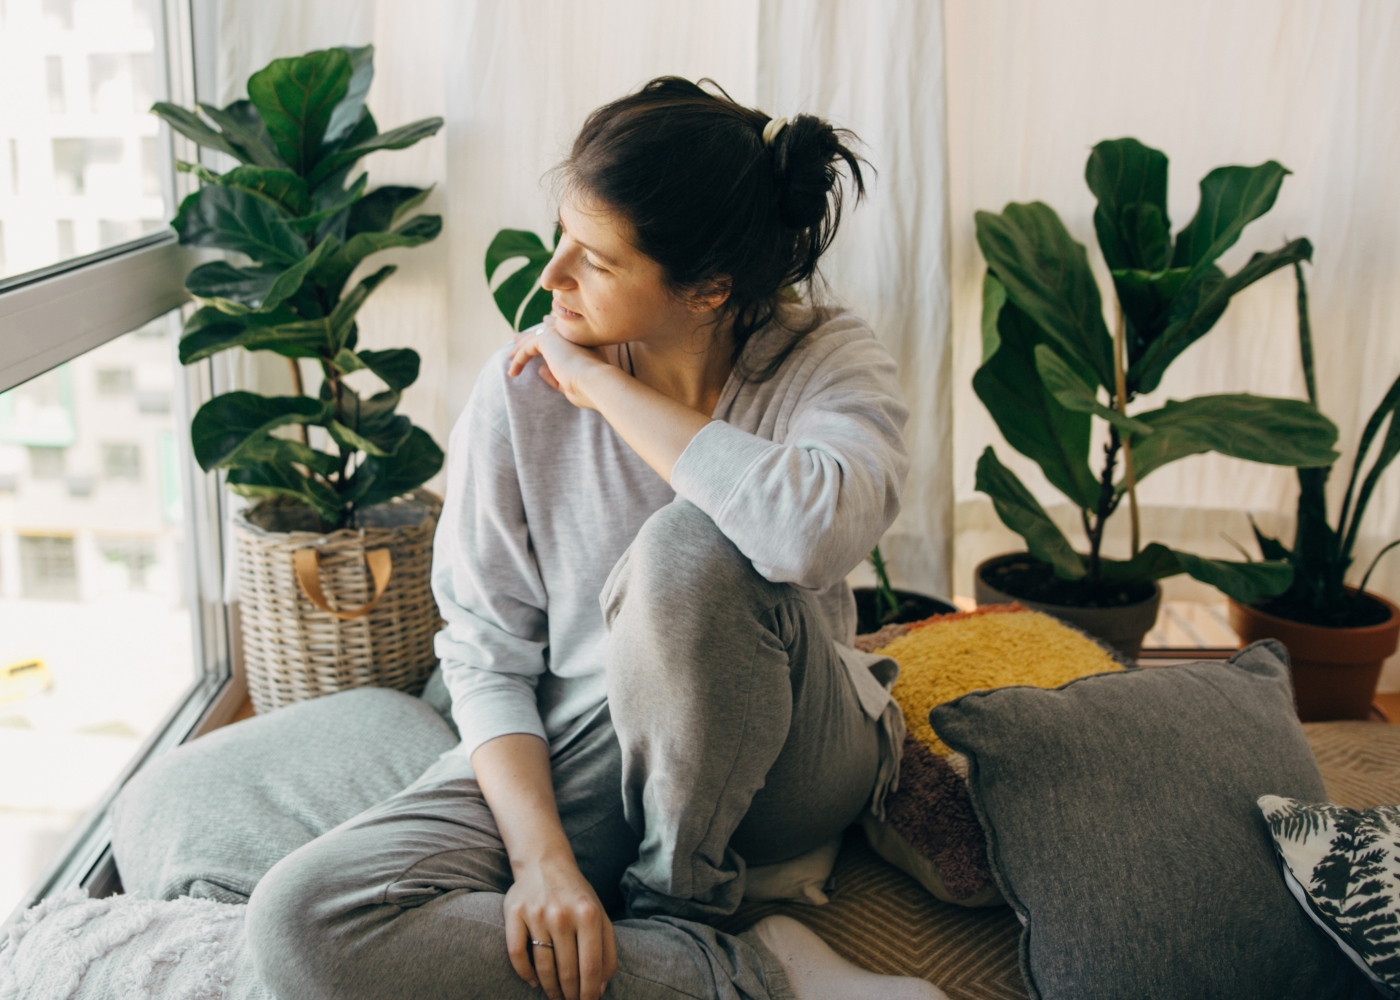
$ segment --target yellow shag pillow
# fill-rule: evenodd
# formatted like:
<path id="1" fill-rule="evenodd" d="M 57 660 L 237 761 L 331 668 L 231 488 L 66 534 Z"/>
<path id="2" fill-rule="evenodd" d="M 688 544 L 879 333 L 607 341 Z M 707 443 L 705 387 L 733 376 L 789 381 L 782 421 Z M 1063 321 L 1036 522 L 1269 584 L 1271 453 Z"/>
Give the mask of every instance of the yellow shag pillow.
<path id="1" fill-rule="evenodd" d="M 928 721 L 931 709 L 971 692 L 1009 686 L 1055 688 L 1083 676 L 1125 669 L 1102 645 L 1056 619 L 1017 605 L 990 605 L 966 612 L 937 616 L 915 624 L 891 626 L 856 641 L 861 648 L 894 658 L 901 671 L 892 693 L 902 709 L 908 729 L 898 790 L 887 799 L 884 821 L 867 814 L 862 823 L 874 850 L 916 878 L 940 899 L 973 907 L 1002 903 L 987 862 L 985 837 L 974 813 L 966 786 L 966 762 L 939 739 Z"/>

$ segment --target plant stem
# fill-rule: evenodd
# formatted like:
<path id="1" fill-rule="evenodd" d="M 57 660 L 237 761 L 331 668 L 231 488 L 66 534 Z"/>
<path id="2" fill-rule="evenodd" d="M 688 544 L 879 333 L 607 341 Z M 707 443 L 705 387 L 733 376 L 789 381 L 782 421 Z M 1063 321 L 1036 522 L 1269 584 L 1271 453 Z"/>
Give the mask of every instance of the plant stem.
<path id="1" fill-rule="evenodd" d="M 287 358 L 291 371 L 294 395 L 305 396 L 304 384 L 298 358 Z M 298 426 L 302 444 L 309 445 L 309 436 L 307 426 L 303 424 Z"/>
<path id="2" fill-rule="evenodd" d="M 1297 306 L 1299 321 L 1299 330 L 1300 350 L 1306 389 L 1309 400 L 1315 408 L 1318 404 L 1318 398 L 1315 377 L 1313 344 L 1311 335 L 1306 284 L 1300 263 L 1294 262 L 1294 267 L 1297 291 Z"/>
<path id="3" fill-rule="evenodd" d="M 1114 342 L 1115 409 L 1126 418 L 1127 397 L 1125 367 L 1126 341 L 1125 314 L 1119 301 Z M 1131 531 L 1131 556 L 1136 557 L 1140 550 L 1140 521 L 1135 489 L 1135 474 L 1130 443 L 1126 439 L 1123 444 L 1124 471 L 1130 509 Z"/>
<path id="4" fill-rule="evenodd" d="M 1090 550 L 1087 569 L 1087 578 L 1096 584 L 1100 577 L 1101 562 L 1100 551 L 1106 521 L 1115 508 L 1113 476 L 1118 452 L 1121 442 L 1117 428 L 1110 424 L 1109 430 L 1110 438 L 1104 447 L 1105 463 L 1100 479 L 1100 492 L 1092 527 L 1090 527 L 1086 516 L 1086 530 L 1089 536 Z"/>

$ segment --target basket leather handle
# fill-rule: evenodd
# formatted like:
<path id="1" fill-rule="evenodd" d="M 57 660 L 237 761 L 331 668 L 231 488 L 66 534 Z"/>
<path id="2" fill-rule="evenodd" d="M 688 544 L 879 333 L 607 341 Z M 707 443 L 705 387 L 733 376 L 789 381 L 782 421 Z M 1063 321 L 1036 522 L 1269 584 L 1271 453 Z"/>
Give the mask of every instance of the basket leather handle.
<path id="1" fill-rule="evenodd" d="M 306 595 L 315 607 L 344 621 L 352 620 L 369 614 L 379 602 L 388 587 L 392 572 L 392 557 L 389 548 L 381 548 L 368 551 L 365 556 L 375 587 L 372 599 L 356 610 L 337 610 L 330 606 L 320 583 L 319 551 L 314 548 L 303 548 L 294 551 L 293 560 L 295 576 Z"/>

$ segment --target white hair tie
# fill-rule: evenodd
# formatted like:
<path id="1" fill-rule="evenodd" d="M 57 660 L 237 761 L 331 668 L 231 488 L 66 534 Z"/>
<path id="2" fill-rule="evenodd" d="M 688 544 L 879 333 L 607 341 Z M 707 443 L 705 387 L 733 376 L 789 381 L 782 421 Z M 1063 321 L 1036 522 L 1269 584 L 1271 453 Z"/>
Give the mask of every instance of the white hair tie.
<path id="1" fill-rule="evenodd" d="M 771 147 L 779 134 L 788 124 L 788 119 L 785 117 L 770 119 L 763 129 L 762 136 L 762 141 L 766 147 Z"/>

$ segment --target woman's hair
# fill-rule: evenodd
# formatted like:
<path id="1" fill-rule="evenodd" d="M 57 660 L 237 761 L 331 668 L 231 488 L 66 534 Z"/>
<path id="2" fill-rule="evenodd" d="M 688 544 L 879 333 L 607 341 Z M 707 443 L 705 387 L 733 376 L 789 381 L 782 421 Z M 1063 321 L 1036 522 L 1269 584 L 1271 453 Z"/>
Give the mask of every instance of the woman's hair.
<path id="1" fill-rule="evenodd" d="M 636 247 L 660 265 L 668 285 L 677 293 L 729 290 L 724 313 L 733 319 L 734 360 L 742 376 L 758 382 L 771 377 L 816 322 L 814 312 L 801 324 L 780 306 L 785 289 L 812 282 L 820 258 L 835 236 L 842 214 L 841 163 L 848 168 L 858 201 L 865 193 L 860 158 L 849 147 L 856 137 L 812 115 L 797 115 L 767 144 L 762 136 L 772 117 L 734 102 L 716 83 L 704 79 L 718 94 L 680 77 L 659 77 L 634 93 L 597 109 L 588 117 L 563 167 L 566 183 L 621 213 L 634 226 Z M 788 332 L 788 340 L 754 372 L 744 366 L 744 350 L 754 334 L 771 321 Z"/>

